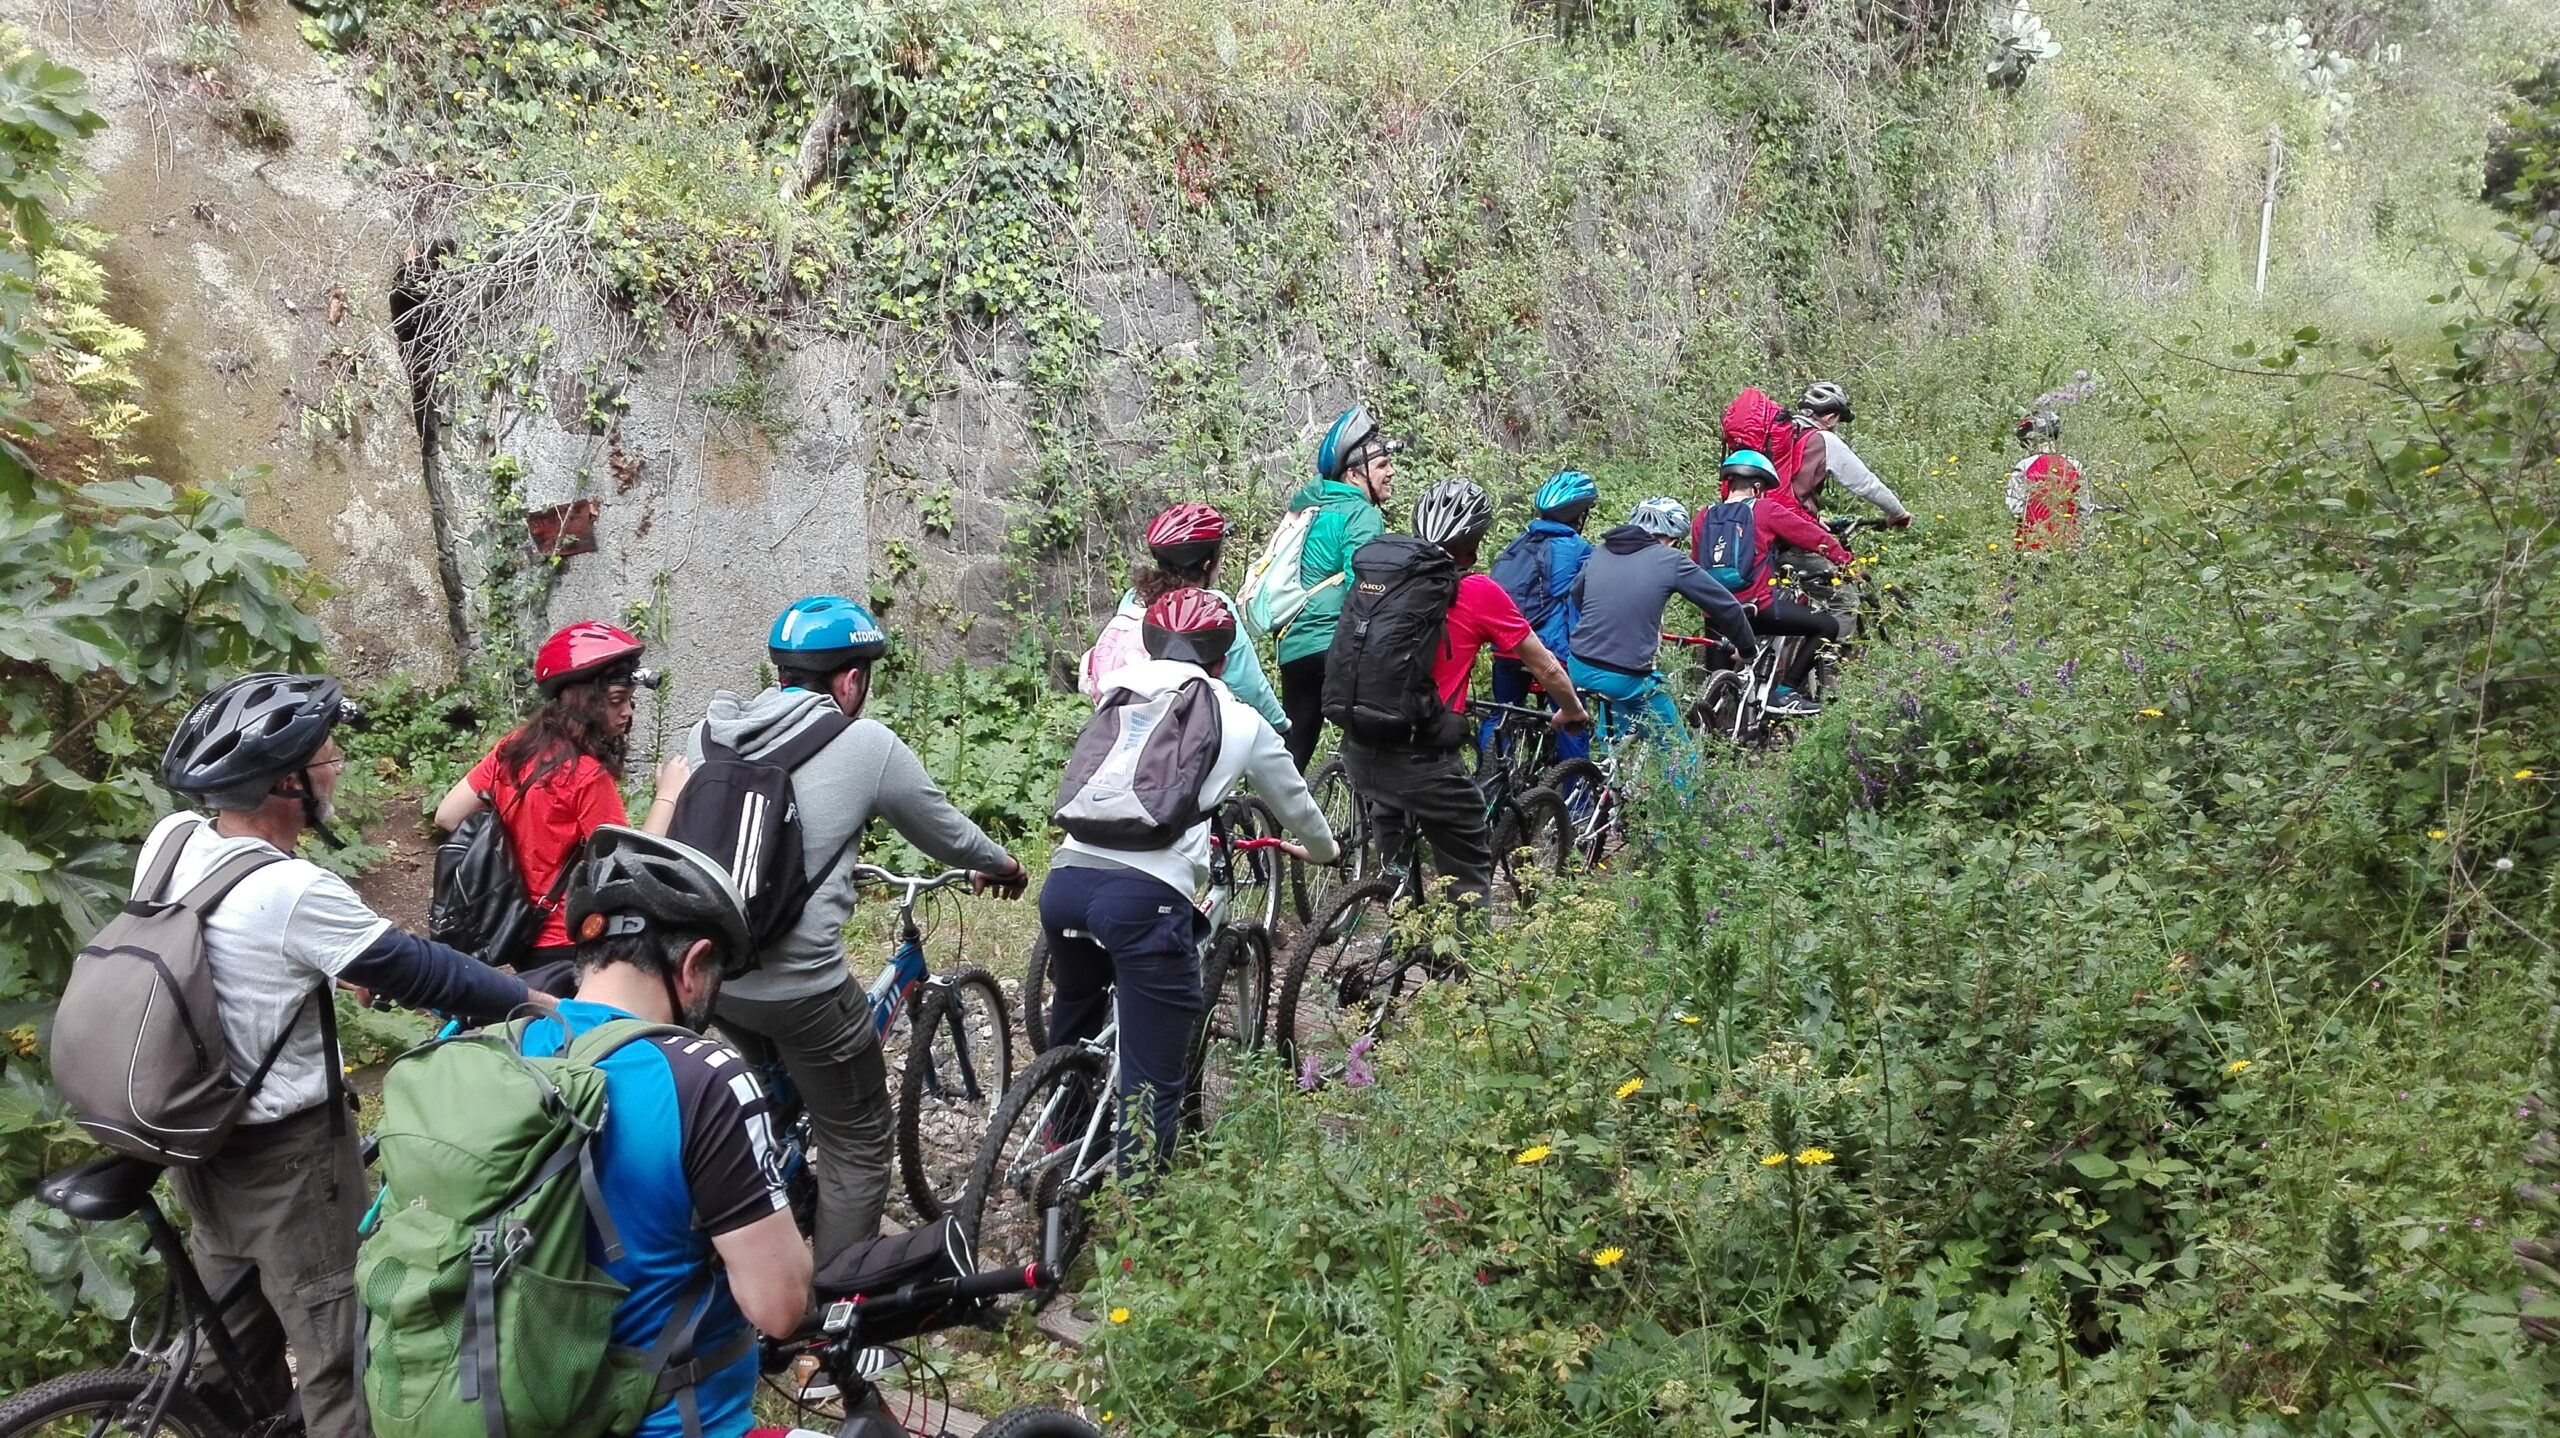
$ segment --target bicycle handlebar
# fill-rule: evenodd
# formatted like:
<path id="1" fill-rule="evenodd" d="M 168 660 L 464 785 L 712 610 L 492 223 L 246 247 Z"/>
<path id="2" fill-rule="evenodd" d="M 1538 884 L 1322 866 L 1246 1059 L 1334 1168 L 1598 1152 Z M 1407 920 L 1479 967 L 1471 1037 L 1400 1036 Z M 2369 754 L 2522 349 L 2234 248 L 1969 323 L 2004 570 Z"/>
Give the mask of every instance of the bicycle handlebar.
<path id="1" fill-rule="evenodd" d="M 1273 836 L 1227 841 L 1225 847 L 1235 852 L 1254 852 L 1283 847 L 1292 842 L 1284 838 Z"/>
<path id="2" fill-rule="evenodd" d="M 951 869 L 931 878 L 898 874 L 880 866 L 856 863 L 851 871 L 857 884 L 869 883 L 890 887 L 904 887 L 910 891 L 909 900 L 935 890 L 972 881 L 976 872 L 965 869 Z"/>
<path id="3" fill-rule="evenodd" d="M 1471 717 L 1482 718 L 1505 716 L 1533 720 L 1543 725 L 1551 721 L 1552 715 L 1550 711 L 1486 700 L 1469 700 L 1465 710 Z"/>

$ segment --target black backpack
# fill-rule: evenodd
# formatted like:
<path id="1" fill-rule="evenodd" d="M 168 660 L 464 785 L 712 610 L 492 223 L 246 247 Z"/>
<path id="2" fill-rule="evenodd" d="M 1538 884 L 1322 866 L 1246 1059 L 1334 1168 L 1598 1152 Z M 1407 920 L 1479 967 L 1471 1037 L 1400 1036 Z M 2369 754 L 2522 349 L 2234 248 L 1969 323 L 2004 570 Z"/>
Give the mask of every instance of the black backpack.
<path id="1" fill-rule="evenodd" d="M 547 912 L 556 905 L 579 858 L 574 852 L 566 859 L 548 895 L 538 904 L 529 897 L 504 821 L 491 796 L 483 795 L 485 807 L 466 817 L 437 847 L 428 925 L 429 938 L 474 955 L 491 966 L 515 966 L 531 951 Z M 554 762 L 536 770 L 516 789 L 519 809 L 527 793 L 557 766 Z"/>
<path id="2" fill-rule="evenodd" d="M 854 721 L 830 709 L 786 743 L 751 760 L 704 735 L 702 764 L 695 766 L 678 799 L 667 835 L 726 865 L 744 900 L 757 952 L 765 952 L 796 924 L 820 876 L 830 872 L 859 836 L 859 830 L 814 870 L 806 864 L 792 772 L 837 739 Z"/>
<path id="3" fill-rule="evenodd" d="M 1391 535 L 1366 543 L 1353 556 L 1350 585 L 1328 656 L 1322 698 L 1322 714 L 1351 736 L 1370 743 L 1445 748 L 1463 744 L 1469 731 L 1464 716 L 1449 709 L 1437 691 L 1431 672 L 1445 642 L 1448 614 L 1455 601 L 1461 571 L 1442 549 L 1412 536 Z"/>

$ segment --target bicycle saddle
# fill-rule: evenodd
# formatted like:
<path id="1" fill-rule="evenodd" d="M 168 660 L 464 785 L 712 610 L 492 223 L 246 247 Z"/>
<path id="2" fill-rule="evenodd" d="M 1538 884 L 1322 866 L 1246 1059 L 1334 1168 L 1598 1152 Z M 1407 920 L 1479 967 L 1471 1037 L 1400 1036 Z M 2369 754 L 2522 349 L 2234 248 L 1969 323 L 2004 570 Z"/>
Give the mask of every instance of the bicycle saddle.
<path id="1" fill-rule="evenodd" d="M 162 1171 L 162 1166 L 141 1159 L 111 1154 L 43 1179 L 37 1190 L 41 1201 L 85 1222 L 107 1222 L 130 1216 L 141 1208 Z"/>

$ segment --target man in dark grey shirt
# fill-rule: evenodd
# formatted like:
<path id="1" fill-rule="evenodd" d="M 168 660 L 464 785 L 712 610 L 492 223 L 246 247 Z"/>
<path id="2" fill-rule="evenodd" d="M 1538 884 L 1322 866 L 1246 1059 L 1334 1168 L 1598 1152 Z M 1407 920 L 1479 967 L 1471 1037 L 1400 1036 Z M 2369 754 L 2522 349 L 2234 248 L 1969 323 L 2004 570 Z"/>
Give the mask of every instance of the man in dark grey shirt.
<path id="1" fill-rule="evenodd" d="M 893 1124 L 883 1059 L 868 1003 L 844 961 L 840 933 L 854 903 L 858 836 L 875 814 L 937 861 L 977 871 L 977 888 L 1019 898 L 1028 879 L 1022 864 L 951 804 L 910 749 L 884 725 L 858 717 L 869 698 L 872 666 L 886 651 L 887 637 L 867 610 L 847 598 L 816 597 L 795 602 L 774 624 L 768 647 L 778 683 L 750 699 L 720 691 L 686 741 L 687 759 L 701 762 L 705 738 L 749 761 L 784 748 L 816 725 L 836 727 L 835 736 L 792 771 L 804 859 L 814 886 L 796 924 L 744 974 L 726 983 L 715 1013 L 720 1027 L 753 1062 L 780 1059 L 812 1120 L 817 1203 L 813 1249 L 820 1265 L 845 1245 L 877 1236 L 888 1180 Z"/>
<path id="2" fill-rule="evenodd" d="M 1576 578 L 1580 617 L 1570 637 L 1569 673 L 1576 686 L 1640 715 L 1657 743 L 1676 744 L 1683 733 L 1682 720 L 1654 666 L 1667 605 L 1674 594 L 1689 599 L 1746 659 L 1758 650 L 1748 614 L 1730 592 L 1674 546 L 1689 532 L 1689 512 L 1673 498 L 1655 497 L 1638 504 L 1627 523 L 1606 532 Z"/>

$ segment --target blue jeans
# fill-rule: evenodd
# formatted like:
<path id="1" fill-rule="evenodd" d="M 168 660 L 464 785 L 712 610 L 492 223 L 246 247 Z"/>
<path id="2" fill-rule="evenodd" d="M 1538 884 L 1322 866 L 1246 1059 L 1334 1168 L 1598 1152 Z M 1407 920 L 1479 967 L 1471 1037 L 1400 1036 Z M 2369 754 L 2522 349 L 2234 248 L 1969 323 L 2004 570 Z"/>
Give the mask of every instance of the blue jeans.
<path id="1" fill-rule="evenodd" d="M 1516 659 L 1495 658 L 1492 665 L 1490 684 L 1492 699 L 1498 703 L 1526 706 L 1531 698 L 1530 679 L 1523 665 Z M 1587 758 L 1591 747 L 1588 733 L 1550 732 L 1548 742 L 1557 761 Z M 1479 728 L 1479 754 L 1490 752 L 1495 722 L 1488 718 Z M 1539 702 L 1550 711 L 1556 707 L 1553 696 L 1540 695 Z"/>
<path id="2" fill-rule="evenodd" d="M 1161 1167 L 1171 1157 L 1186 1080 L 1192 1039 L 1204 1010 L 1198 947 L 1207 936 L 1208 922 L 1186 895 L 1135 868 L 1053 866 L 1037 903 L 1050 949 L 1051 977 L 1050 1042 L 1057 1046 L 1097 1036 L 1112 1018 L 1116 988 L 1121 1066 L 1117 1104 L 1121 1115 L 1140 1114 L 1148 1132 L 1143 1143 L 1123 1129 L 1120 1155 L 1125 1173 L 1143 1152 L 1150 1166 Z"/>
<path id="3" fill-rule="evenodd" d="M 1568 660 L 1568 672 L 1577 687 L 1611 701 L 1597 718 L 1602 739 L 1614 741 L 1622 734 L 1663 744 L 1675 754 L 1685 748 L 1685 733 L 1681 718 L 1659 673 L 1636 677 L 1591 665 L 1577 658 Z"/>

